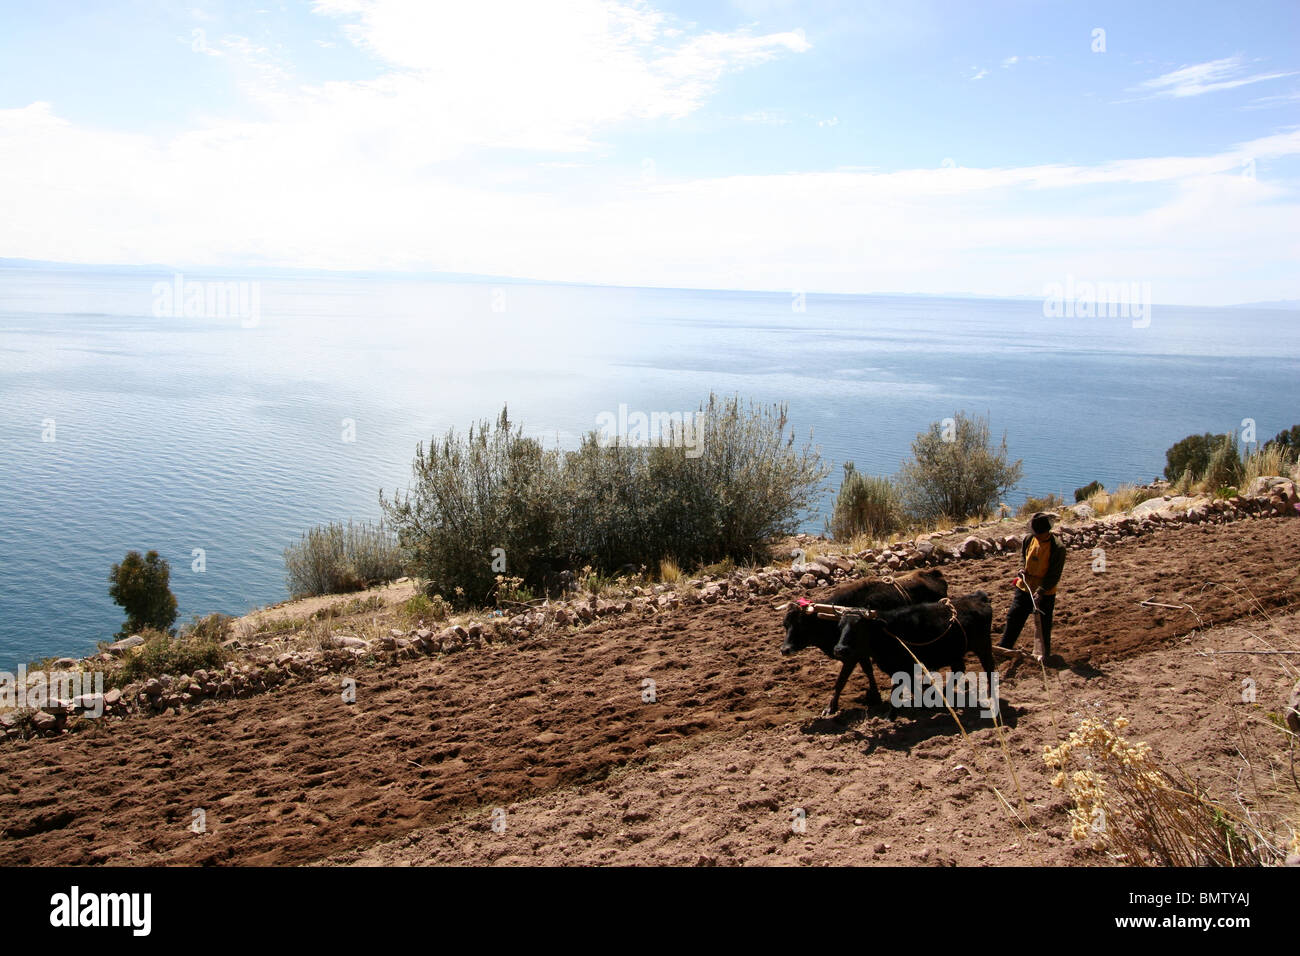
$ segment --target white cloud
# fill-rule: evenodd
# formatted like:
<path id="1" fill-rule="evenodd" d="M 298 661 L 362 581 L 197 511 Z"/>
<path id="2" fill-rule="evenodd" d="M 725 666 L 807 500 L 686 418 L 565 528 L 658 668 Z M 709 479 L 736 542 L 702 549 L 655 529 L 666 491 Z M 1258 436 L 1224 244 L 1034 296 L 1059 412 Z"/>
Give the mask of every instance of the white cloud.
<path id="1" fill-rule="evenodd" d="M 392 123 L 408 122 L 413 111 L 439 130 L 434 157 L 477 146 L 573 151 L 592 148 L 596 130 L 625 120 L 679 118 L 698 110 L 725 74 L 811 48 L 802 30 L 756 35 L 747 31 L 691 33 L 676 28 L 667 16 L 640 0 L 570 0 L 556 5 L 524 0 L 480 0 L 463 4 L 434 4 L 419 0 L 319 0 L 316 10 L 339 19 L 352 43 L 373 55 L 385 73 L 371 84 L 329 85 L 310 92 L 324 110 L 347 109 L 341 120 L 362 113 Z"/>
<path id="2" fill-rule="evenodd" d="M 1154 96 L 1165 96 L 1179 98 L 1201 95 L 1206 93 L 1235 88 L 1264 81 L 1296 75 L 1296 72 L 1278 72 L 1243 75 L 1247 67 L 1240 56 L 1233 56 L 1180 68 L 1140 84 L 1131 91 L 1149 93 Z"/>
<path id="3" fill-rule="evenodd" d="M 1002 68 L 1007 69 L 1019 62 L 1020 57 L 1013 55 L 1002 60 L 1001 64 Z"/>
<path id="4" fill-rule="evenodd" d="M 1270 179 L 1268 160 L 1300 155 L 1300 130 L 1277 133 L 1211 155 L 1134 158 L 1090 165 L 835 171 L 684 179 L 673 175 L 669 159 L 642 169 L 640 155 L 579 170 L 575 165 L 600 158 L 595 141 L 610 124 L 634 118 L 670 118 L 700 108 L 723 73 L 808 48 L 801 34 L 700 33 L 669 22 L 645 4 L 606 5 L 581 0 L 547 8 L 549 20 L 525 4 L 518 18 L 455 10 L 441 35 L 419 6 L 328 4 L 382 67 L 370 81 L 303 86 L 267 49 L 235 37 L 223 40 L 226 59 L 258 109 L 251 120 L 206 120 L 171 138 L 69 123 L 46 101 L 0 113 L 0 255 L 80 262 L 161 262 L 179 266 L 272 264 L 318 268 L 439 270 L 606 283 L 781 289 L 1041 294 L 1043 283 L 1066 275 L 1146 279 L 1166 301 L 1240 301 L 1297 297 L 1300 208 L 1292 184 Z M 500 172 L 483 164 L 480 148 L 504 146 L 546 150 Z M 1242 176 L 1242 164 L 1257 162 L 1257 179 Z"/>
<path id="5" fill-rule="evenodd" d="M 980 80 L 987 76 L 989 72 L 988 69 L 972 67 L 972 70 L 975 70 L 974 74 L 969 78 L 972 80 Z"/>

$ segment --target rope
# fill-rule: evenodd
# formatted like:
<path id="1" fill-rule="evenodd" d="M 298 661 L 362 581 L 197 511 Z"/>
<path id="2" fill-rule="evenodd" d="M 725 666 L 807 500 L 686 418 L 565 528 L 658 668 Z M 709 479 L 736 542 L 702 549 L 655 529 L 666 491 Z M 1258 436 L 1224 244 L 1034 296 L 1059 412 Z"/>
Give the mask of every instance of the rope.
<path id="1" fill-rule="evenodd" d="M 896 579 L 893 575 L 885 575 L 880 578 L 882 582 L 893 586 L 901 598 L 908 604 L 912 603 L 911 596 Z"/>
<path id="2" fill-rule="evenodd" d="M 945 597 L 938 602 L 948 608 L 951 616 L 947 626 L 939 635 L 929 641 L 921 642 L 907 641 L 892 632 L 882 624 L 881 629 L 885 634 L 897 640 L 906 647 L 923 647 L 931 645 L 939 641 L 956 625 L 963 634 L 963 657 L 969 646 L 969 640 L 964 628 L 960 623 L 957 611 L 950 598 Z"/>

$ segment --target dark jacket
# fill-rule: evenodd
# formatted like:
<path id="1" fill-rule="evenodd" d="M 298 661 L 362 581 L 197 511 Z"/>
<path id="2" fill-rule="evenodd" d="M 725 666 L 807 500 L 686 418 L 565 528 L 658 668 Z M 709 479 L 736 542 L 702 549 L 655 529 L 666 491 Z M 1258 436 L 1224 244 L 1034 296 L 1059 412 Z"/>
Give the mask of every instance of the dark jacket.
<path id="1" fill-rule="evenodd" d="M 1062 575 L 1066 557 L 1067 550 L 1055 533 L 1049 535 L 1049 565 L 1041 586 L 1044 593 L 1051 593 L 1057 586 Z M 1030 542 L 1035 538 L 1032 533 L 1025 536 L 1021 544 L 1022 568 L 1026 559 Z"/>

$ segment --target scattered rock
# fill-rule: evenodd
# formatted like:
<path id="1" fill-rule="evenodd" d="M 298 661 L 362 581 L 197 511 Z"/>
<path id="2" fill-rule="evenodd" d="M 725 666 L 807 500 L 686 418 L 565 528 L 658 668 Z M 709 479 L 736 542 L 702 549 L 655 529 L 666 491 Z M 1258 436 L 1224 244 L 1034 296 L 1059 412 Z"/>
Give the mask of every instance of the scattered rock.
<path id="1" fill-rule="evenodd" d="M 145 639 L 139 635 L 132 635 L 109 645 L 106 649 L 107 652 L 116 656 L 120 656 L 130 650 L 143 644 Z"/>

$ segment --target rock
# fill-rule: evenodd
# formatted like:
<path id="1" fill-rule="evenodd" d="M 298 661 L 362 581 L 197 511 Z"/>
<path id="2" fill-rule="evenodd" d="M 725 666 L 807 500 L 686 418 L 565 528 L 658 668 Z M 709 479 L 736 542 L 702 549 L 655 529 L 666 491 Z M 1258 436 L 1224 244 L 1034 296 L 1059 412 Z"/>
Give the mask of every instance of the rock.
<path id="1" fill-rule="evenodd" d="M 150 678 L 145 683 L 143 687 L 143 693 L 152 698 L 157 698 L 161 696 L 164 688 L 162 683 L 157 678 Z"/>
<path id="2" fill-rule="evenodd" d="M 1081 502 L 1065 510 L 1072 512 L 1076 517 L 1087 520 L 1095 518 L 1097 514 L 1096 510 L 1092 506 L 1086 502 Z"/>
<path id="3" fill-rule="evenodd" d="M 333 638 L 335 646 L 345 648 L 369 649 L 370 644 L 363 639 L 348 635 L 340 635 Z"/>
<path id="4" fill-rule="evenodd" d="M 106 709 L 116 708 L 121 704 L 122 690 L 115 688 L 106 692 L 103 696 L 103 701 Z"/>
<path id="5" fill-rule="evenodd" d="M 816 586 L 817 580 L 815 576 L 809 572 L 802 574 L 798 580 L 799 586 L 805 588 L 812 588 Z"/>
<path id="6" fill-rule="evenodd" d="M 51 731 L 57 728 L 60 722 L 59 717 L 44 711 L 37 711 L 32 714 L 30 719 L 33 727 L 37 732 L 46 732 Z"/>
<path id="7" fill-rule="evenodd" d="M 1135 506 L 1130 512 L 1131 516 L 1136 517 L 1147 515 L 1155 516 L 1159 513 L 1168 513 L 1191 505 L 1199 499 L 1189 496 L 1164 496 L 1150 499 Z"/>
<path id="8" fill-rule="evenodd" d="M 1296 485 L 1291 479 L 1279 476 L 1260 476 L 1253 480 L 1245 493 L 1247 497 L 1271 497 L 1275 495 L 1281 495 L 1288 503 L 1295 503 L 1297 499 Z"/>
<path id="9" fill-rule="evenodd" d="M 139 635 L 132 635 L 109 645 L 106 649 L 107 652 L 116 656 L 122 655 L 128 651 L 143 644 L 145 639 Z"/>
<path id="10" fill-rule="evenodd" d="M 980 539 L 971 535 L 965 539 L 960 546 L 960 555 L 967 558 L 980 557 L 984 552 L 984 542 Z"/>

